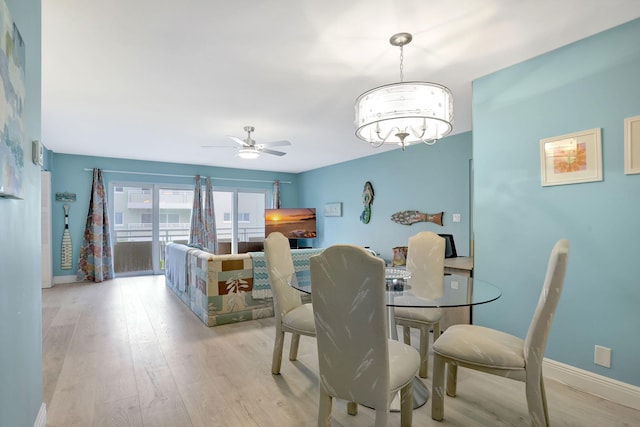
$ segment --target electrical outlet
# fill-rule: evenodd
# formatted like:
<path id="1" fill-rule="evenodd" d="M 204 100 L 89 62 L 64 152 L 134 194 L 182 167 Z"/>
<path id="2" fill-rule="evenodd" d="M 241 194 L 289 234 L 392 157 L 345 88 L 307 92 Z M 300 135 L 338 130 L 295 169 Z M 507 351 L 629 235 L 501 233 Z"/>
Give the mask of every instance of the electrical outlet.
<path id="1" fill-rule="evenodd" d="M 595 345 L 594 358 L 594 363 L 607 368 L 611 368 L 611 349 L 599 345 Z"/>
<path id="2" fill-rule="evenodd" d="M 451 281 L 450 284 L 451 288 L 454 289 L 459 289 L 459 283 L 456 281 Z"/>
<path id="3" fill-rule="evenodd" d="M 454 213 L 452 216 L 452 221 L 455 222 L 461 222 L 461 214 L 457 213 Z"/>

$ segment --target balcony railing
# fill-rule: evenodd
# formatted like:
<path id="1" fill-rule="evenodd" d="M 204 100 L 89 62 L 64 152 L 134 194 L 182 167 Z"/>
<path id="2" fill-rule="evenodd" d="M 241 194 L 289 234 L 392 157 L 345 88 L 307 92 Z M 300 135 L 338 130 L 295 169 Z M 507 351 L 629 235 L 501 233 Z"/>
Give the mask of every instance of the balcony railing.
<path id="1" fill-rule="evenodd" d="M 114 229 L 115 238 L 114 251 L 114 266 L 116 274 L 153 271 L 152 236 L 152 229 L 142 227 L 138 228 Z M 238 253 L 243 253 L 263 250 L 264 227 L 244 227 L 239 229 Z M 159 254 L 160 270 L 164 270 L 165 261 L 164 257 L 166 243 L 173 242 L 187 244 L 189 237 L 189 227 L 184 228 L 164 228 L 160 230 L 159 239 Z M 218 228 L 219 254 L 226 254 L 231 253 L 231 246 L 232 228 Z"/>

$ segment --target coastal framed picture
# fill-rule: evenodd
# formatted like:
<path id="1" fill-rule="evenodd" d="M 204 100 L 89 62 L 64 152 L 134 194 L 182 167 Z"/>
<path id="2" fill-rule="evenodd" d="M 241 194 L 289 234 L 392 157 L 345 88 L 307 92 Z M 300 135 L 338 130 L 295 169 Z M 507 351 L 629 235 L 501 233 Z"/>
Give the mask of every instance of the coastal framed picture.
<path id="1" fill-rule="evenodd" d="M 598 181 L 603 180 L 602 166 L 601 127 L 569 134 L 540 140 L 541 186 L 550 186 Z"/>
<path id="2" fill-rule="evenodd" d="M 625 140 L 624 151 L 624 168 L 625 174 L 640 174 L 640 116 L 626 118 L 624 121 L 624 136 Z"/>
<path id="3" fill-rule="evenodd" d="M 24 131 L 23 110 L 25 102 L 25 47 L 24 42 L 10 14 L 5 0 L 0 0 L 0 76 L 2 88 L 0 99 L 0 197 L 14 198 L 19 199 L 23 198 L 23 173 L 25 165 L 25 156 L 23 147 Z"/>

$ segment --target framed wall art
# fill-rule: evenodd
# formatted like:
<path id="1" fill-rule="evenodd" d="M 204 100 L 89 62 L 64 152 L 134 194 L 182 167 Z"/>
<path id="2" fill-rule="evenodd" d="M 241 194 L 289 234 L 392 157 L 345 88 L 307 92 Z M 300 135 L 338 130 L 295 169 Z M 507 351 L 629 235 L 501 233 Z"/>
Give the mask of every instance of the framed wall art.
<path id="1" fill-rule="evenodd" d="M 550 186 L 598 181 L 602 181 L 602 164 L 601 127 L 570 134 L 540 140 L 541 186 Z"/>
<path id="2" fill-rule="evenodd" d="M 25 100 L 25 45 L 18 29 L 12 19 L 7 6 L 5 0 L 0 0 L 0 83 L 3 89 L 0 96 L 0 123 L 4 124 L 0 128 L 0 197 L 17 198 L 22 198 L 23 188 L 23 172 L 25 164 L 25 157 L 23 147 L 24 132 L 23 111 Z"/>
<path id="3" fill-rule="evenodd" d="M 636 116 L 634 117 L 626 118 L 624 121 L 624 136 L 625 140 L 624 151 L 624 168 L 625 174 L 640 174 L 640 116 Z"/>

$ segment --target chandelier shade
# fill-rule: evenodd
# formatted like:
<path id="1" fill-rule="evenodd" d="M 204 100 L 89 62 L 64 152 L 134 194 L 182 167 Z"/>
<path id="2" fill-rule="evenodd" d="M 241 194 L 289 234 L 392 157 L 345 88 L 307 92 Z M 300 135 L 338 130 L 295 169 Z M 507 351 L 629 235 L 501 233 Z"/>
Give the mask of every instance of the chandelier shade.
<path id="1" fill-rule="evenodd" d="M 355 103 L 355 112 L 356 136 L 377 148 L 385 144 L 398 144 L 403 148 L 413 143 L 421 142 L 431 145 L 451 132 L 453 128 L 453 95 L 447 87 L 436 83 L 417 81 L 403 82 L 403 46 L 413 40 L 410 33 L 398 33 L 391 37 L 390 44 L 400 47 L 400 82 L 382 86 L 369 90 L 358 97 Z"/>
<path id="2" fill-rule="evenodd" d="M 367 91 L 356 100 L 355 110 L 357 130 L 356 134 L 359 138 L 368 142 L 375 146 L 379 146 L 386 143 L 406 146 L 418 142 L 430 143 L 447 135 L 452 131 L 453 109 L 453 101 L 451 91 L 444 86 L 433 83 L 414 81 L 386 85 Z"/>

